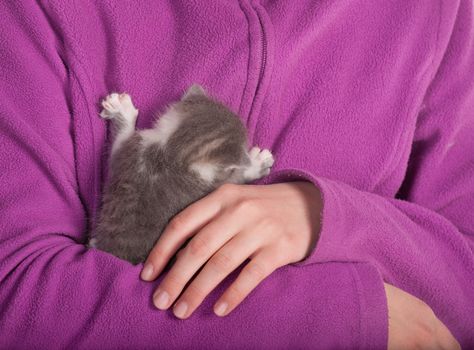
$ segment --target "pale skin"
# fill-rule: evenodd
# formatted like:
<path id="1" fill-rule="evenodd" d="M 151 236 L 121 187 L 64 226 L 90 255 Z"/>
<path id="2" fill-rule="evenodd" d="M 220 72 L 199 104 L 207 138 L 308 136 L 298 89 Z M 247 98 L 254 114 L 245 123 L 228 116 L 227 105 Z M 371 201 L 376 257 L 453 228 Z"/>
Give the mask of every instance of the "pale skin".
<path id="1" fill-rule="evenodd" d="M 305 259 L 315 246 L 320 228 L 319 214 L 322 209 L 321 192 L 310 182 L 291 182 L 271 185 L 239 185 L 227 184 L 186 208 L 172 219 L 146 260 L 141 275 L 142 280 L 151 281 L 156 279 L 179 248 L 190 238 L 189 244 L 178 252 L 176 261 L 158 287 L 153 298 L 156 307 L 164 311 L 172 305 L 175 316 L 181 319 L 187 319 L 215 287 L 246 260 L 250 259 L 235 280 L 214 305 L 214 312 L 219 316 L 225 316 L 232 312 L 260 282 L 278 268 Z M 388 349 L 426 349 L 460 349 L 459 345 L 450 332 L 426 304 L 413 296 L 385 282 L 389 320 Z"/>

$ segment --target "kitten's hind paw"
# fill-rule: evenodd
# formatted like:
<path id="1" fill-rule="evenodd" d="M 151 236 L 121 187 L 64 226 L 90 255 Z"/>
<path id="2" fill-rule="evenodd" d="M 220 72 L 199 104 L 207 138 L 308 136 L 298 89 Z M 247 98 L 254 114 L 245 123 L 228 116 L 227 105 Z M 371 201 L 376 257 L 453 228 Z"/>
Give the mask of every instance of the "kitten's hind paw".
<path id="1" fill-rule="evenodd" d="M 132 122 L 134 123 L 138 114 L 138 111 L 133 104 L 131 98 L 128 94 L 124 93 L 120 94 L 116 93 L 112 93 L 105 98 L 102 102 L 103 111 L 100 114 L 100 116 L 105 119 L 123 118 L 128 122 Z"/>
<path id="2" fill-rule="evenodd" d="M 120 112 L 120 105 L 119 94 L 115 93 L 112 93 L 105 98 L 107 99 L 102 100 L 102 105 L 103 109 L 100 114 L 102 118 L 107 119 L 111 119 L 118 115 Z"/>

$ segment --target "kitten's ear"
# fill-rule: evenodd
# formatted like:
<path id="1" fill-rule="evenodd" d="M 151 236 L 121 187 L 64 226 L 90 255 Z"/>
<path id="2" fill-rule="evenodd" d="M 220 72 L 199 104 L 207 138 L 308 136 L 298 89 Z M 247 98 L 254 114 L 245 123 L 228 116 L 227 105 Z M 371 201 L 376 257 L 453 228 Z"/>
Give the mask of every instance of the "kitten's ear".
<path id="1" fill-rule="evenodd" d="M 187 90 L 181 99 L 182 100 L 184 100 L 192 96 L 207 96 L 207 94 L 203 87 L 198 84 L 192 84 Z"/>

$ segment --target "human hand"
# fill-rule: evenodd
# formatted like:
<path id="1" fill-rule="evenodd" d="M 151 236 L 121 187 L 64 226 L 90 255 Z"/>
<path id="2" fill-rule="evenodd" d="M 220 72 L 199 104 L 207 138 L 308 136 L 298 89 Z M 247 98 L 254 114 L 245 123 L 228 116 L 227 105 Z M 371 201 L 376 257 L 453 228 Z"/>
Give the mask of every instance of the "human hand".
<path id="1" fill-rule="evenodd" d="M 419 299 L 391 285 L 384 283 L 388 307 L 389 321 L 388 350 L 407 349 L 461 349 L 459 344 L 447 328 L 435 315 L 431 308 L 425 303 Z"/>
<path id="2" fill-rule="evenodd" d="M 276 269 L 285 265 L 301 261 L 309 255 L 315 243 L 319 228 L 319 213 L 321 209 L 320 191 L 311 183 L 305 181 L 268 185 L 239 185 L 225 184 L 207 196 L 189 206 L 173 218 L 148 256 L 141 274 L 142 279 L 149 281 L 156 279 L 169 260 L 188 238 L 193 237 L 186 246 L 178 252 L 176 261 L 154 294 L 154 303 L 157 308 L 165 310 L 173 303 L 196 272 L 205 264 L 202 270 L 189 285 L 180 297 L 173 310 L 176 316 L 183 319 L 189 317 L 211 291 L 227 276 L 244 262 L 247 258 L 251 259 L 233 283 L 224 293 L 214 306 L 214 312 L 222 317 L 229 314 L 259 283 Z"/>

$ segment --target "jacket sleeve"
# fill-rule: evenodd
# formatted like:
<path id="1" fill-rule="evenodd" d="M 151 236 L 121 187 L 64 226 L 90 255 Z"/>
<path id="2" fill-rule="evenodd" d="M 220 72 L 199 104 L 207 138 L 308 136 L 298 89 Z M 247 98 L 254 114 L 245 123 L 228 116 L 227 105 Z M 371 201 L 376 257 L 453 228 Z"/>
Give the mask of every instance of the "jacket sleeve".
<path id="1" fill-rule="evenodd" d="M 133 266 L 106 253 L 84 248 L 87 215 L 79 194 L 75 162 L 75 153 L 78 143 L 72 132 L 70 96 L 66 60 L 59 49 L 61 42 L 54 24 L 40 6 L 28 1 L 3 1 L 0 7 L 0 128 L 0 348 L 10 349 L 39 348 L 111 348 L 223 348 L 314 348 L 315 343 L 324 348 L 384 348 L 387 343 L 387 311 L 381 276 L 373 266 L 365 262 L 316 264 L 301 267 L 287 266 L 276 271 L 259 285 L 233 313 L 223 319 L 214 315 L 211 306 L 235 278 L 237 270 L 217 288 L 188 320 L 183 321 L 175 318 L 170 311 L 164 312 L 154 308 L 150 298 L 157 283 L 144 283 L 139 278 L 141 266 Z M 80 147 L 88 147 L 83 139 Z"/>
<path id="2" fill-rule="evenodd" d="M 417 120 L 406 177 L 397 196 L 391 198 L 359 190 L 339 181 L 322 177 L 300 169 L 286 169 L 271 175 L 267 183 L 302 179 L 309 181 L 319 188 L 323 198 L 322 225 L 315 248 L 305 260 L 294 265 L 299 266 L 332 261 L 345 262 L 367 262 L 376 267 L 385 281 L 418 297 L 430 305 L 434 312 L 447 326 L 464 347 L 474 347 L 474 134 L 474 31 L 472 2 L 464 0 L 459 8 L 457 18 L 446 50 L 427 92 Z"/>

